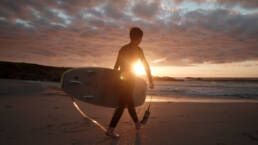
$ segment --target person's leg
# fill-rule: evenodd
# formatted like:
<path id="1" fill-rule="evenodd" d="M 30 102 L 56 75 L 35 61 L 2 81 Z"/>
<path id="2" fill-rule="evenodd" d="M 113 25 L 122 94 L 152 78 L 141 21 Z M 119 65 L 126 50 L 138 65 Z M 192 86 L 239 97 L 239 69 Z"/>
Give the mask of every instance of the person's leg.
<path id="1" fill-rule="evenodd" d="M 119 138 L 119 134 L 115 133 L 114 130 L 117 124 L 123 113 L 125 106 L 123 105 L 121 105 L 117 108 L 116 109 L 114 113 L 108 129 L 106 133 L 106 135 L 114 138 Z"/>
<path id="2" fill-rule="evenodd" d="M 128 99 L 128 107 L 127 105 L 128 111 L 129 113 L 134 122 L 137 123 L 138 122 L 138 118 L 135 108 L 134 102 L 132 96 L 129 96 Z"/>
<path id="3" fill-rule="evenodd" d="M 133 98 L 131 97 L 133 99 L 129 99 L 132 101 L 129 101 L 127 108 L 128 108 L 128 111 L 135 124 L 135 126 L 137 130 L 141 129 L 143 125 L 139 122 L 137 114 L 135 108 Z"/>
<path id="4" fill-rule="evenodd" d="M 117 107 L 114 113 L 111 121 L 109 127 L 115 128 L 117 124 L 123 113 L 125 106 L 126 105 L 119 105 L 119 107 Z"/>
<path id="5" fill-rule="evenodd" d="M 143 125 L 139 122 L 138 117 L 136 112 L 133 98 L 133 94 L 135 85 L 135 78 L 136 77 L 132 76 L 128 83 L 127 98 L 127 105 L 128 111 L 131 117 L 135 123 L 136 128 L 137 130 L 141 128 L 142 126 Z"/>
<path id="6" fill-rule="evenodd" d="M 118 122 L 121 117 L 126 106 L 126 98 L 124 97 L 127 92 L 127 82 L 123 80 L 119 82 L 119 90 L 117 90 L 119 95 L 118 101 L 118 105 L 117 108 L 116 108 L 110 123 L 109 126 L 111 128 L 115 128 Z"/>
<path id="7" fill-rule="evenodd" d="M 116 126 L 121 117 L 126 106 L 126 104 L 123 96 L 124 88 L 124 83 L 122 83 L 120 84 L 122 89 L 120 90 L 121 92 L 118 104 L 118 106 L 115 110 L 113 116 L 109 125 L 109 129 L 107 131 L 106 135 L 116 138 L 120 137 L 119 136 L 118 134 L 114 132 L 114 129 Z"/>

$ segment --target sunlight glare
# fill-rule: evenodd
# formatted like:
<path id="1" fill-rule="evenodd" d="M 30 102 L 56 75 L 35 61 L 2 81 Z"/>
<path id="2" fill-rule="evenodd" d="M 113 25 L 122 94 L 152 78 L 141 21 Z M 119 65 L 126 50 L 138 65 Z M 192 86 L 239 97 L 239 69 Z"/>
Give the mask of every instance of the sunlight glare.
<path id="1" fill-rule="evenodd" d="M 146 73 L 144 69 L 143 65 L 139 60 L 134 66 L 134 70 L 137 76 L 138 75 L 145 75 Z"/>

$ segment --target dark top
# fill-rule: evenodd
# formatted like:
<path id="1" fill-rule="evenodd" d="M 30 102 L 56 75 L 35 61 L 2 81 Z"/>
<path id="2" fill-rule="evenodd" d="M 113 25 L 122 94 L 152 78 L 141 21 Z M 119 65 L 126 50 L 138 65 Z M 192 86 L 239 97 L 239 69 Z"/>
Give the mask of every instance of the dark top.
<path id="1" fill-rule="evenodd" d="M 115 69 L 119 70 L 118 69 L 120 66 L 120 71 L 123 72 L 130 72 L 130 73 L 134 71 L 133 68 L 134 64 L 140 60 L 143 64 L 148 77 L 148 79 L 151 83 L 152 79 L 152 78 L 149 66 L 146 60 L 143 52 L 141 48 L 137 46 L 134 46 L 130 44 L 128 44 L 124 46 L 119 50 L 119 52 L 114 68 Z"/>

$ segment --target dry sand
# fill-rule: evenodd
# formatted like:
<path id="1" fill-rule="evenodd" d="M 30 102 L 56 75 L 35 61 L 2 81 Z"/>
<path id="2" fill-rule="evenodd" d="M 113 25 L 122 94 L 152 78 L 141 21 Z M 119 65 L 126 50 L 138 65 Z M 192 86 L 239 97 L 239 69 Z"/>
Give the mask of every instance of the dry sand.
<path id="1" fill-rule="evenodd" d="M 103 132 L 88 120 L 83 119 L 73 106 L 71 100 L 62 90 L 58 88 L 58 84 L 13 80 L 0 80 L 0 145 L 118 145 L 212 145 L 258 145 L 258 103 L 253 101 L 246 102 L 222 101 L 218 102 L 206 101 L 178 101 L 153 103 L 149 121 L 143 129 L 137 132 L 131 119 L 126 110 L 116 129 L 116 131 L 120 134 L 121 138 L 117 140 L 106 137 Z M 100 107 L 77 101 L 86 113 L 107 127 L 113 113 L 113 109 L 109 108 Z M 147 105 L 136 108 L 141 118 Z"/>

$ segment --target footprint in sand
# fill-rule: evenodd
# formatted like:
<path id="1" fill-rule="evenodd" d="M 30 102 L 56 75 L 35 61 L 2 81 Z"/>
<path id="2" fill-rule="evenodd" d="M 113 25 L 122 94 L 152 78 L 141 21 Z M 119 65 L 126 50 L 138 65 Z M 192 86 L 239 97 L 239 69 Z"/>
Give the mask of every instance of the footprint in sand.
<path id="1" fill-rule="evenodd" d="M 6 132 L 7 131 L 3 128 L 1 128 L 0 131 L 0 136 L 3 136 Z"/>
<path id="2" fill-rule="evenodd" d="M 47 124 L 47 125 L 37 128 L 35 128 L 35 130 L 39 130 L 52 128 L 56 125 L 53 124 Z"/>
<path id="3" fill-rule="evenodd" d="M 72 139 L 72 143 L 70 144 L 75 145 L 79 145 L 80 143 L 80 141 L 78 140 Z"/>
<path id="4" fill-rule="evenodd" d="M 125 124 L 132 124 L 132 122 L 128 121 L 125 121 L 121 123 Z"/>
<path id="5" fill-rule="evenodd" d="M 7 109 L 10 109 L 14 107 L 11 105 L 5 105 L 6 110 Z"/>
<path id="6" fill-rule="evenodd" d="M 243 136 L 246 136 L 253 141 L 254 141 L 258 142 L 258 131 L 255 133 L 242 133 Z"/>
<path id="7" fill-rule="evenodd" d="M 56 110 L 60 108 L 58 106 L 54 106 L 56 107 L 54 107 L 52 108 Z"/>
<path id="8" fill-rule="evenodd" d="M 221 143 L 216 143 L 216 145 L 225 145 L 227 144 Z"/>
<path id="9" fill-rule="evenodd" d="M 90 126 L 90 123 L 89 122 L 85 122 L 83 119 L 83 122 L 81 121 L 68 122 L 60 124 L 58 127 L 59 128 L 63 131 L 62 132 L 68 133 L 72 133 L 79 132 L 87 131 L 89 126 Z"/>
<path id="10" fill-rule="evenodd" d="M 156 119 L 158 117 L 155 116 L 153 116 L 149 118 L 153 119 Z"/>
<path id="11" fill-rule="evenodd" d="M 38 128 L 34 128 L 32 131 L 34 132 L 35 131 L 45 132 L 48 136 L 49 135 L 54 133 L 52 131 L 56 132 L 57 131 L 58 132 L 73 133 L 87 131 L 89 126 L 91 126 L 90 122 L 88 122 L 84 120 L 79 120 L 81 121 L 74 121 L 66 122 L 59 124 L 48 124 Z M 56 131 L 54 131 L 55 129 Z"/>

